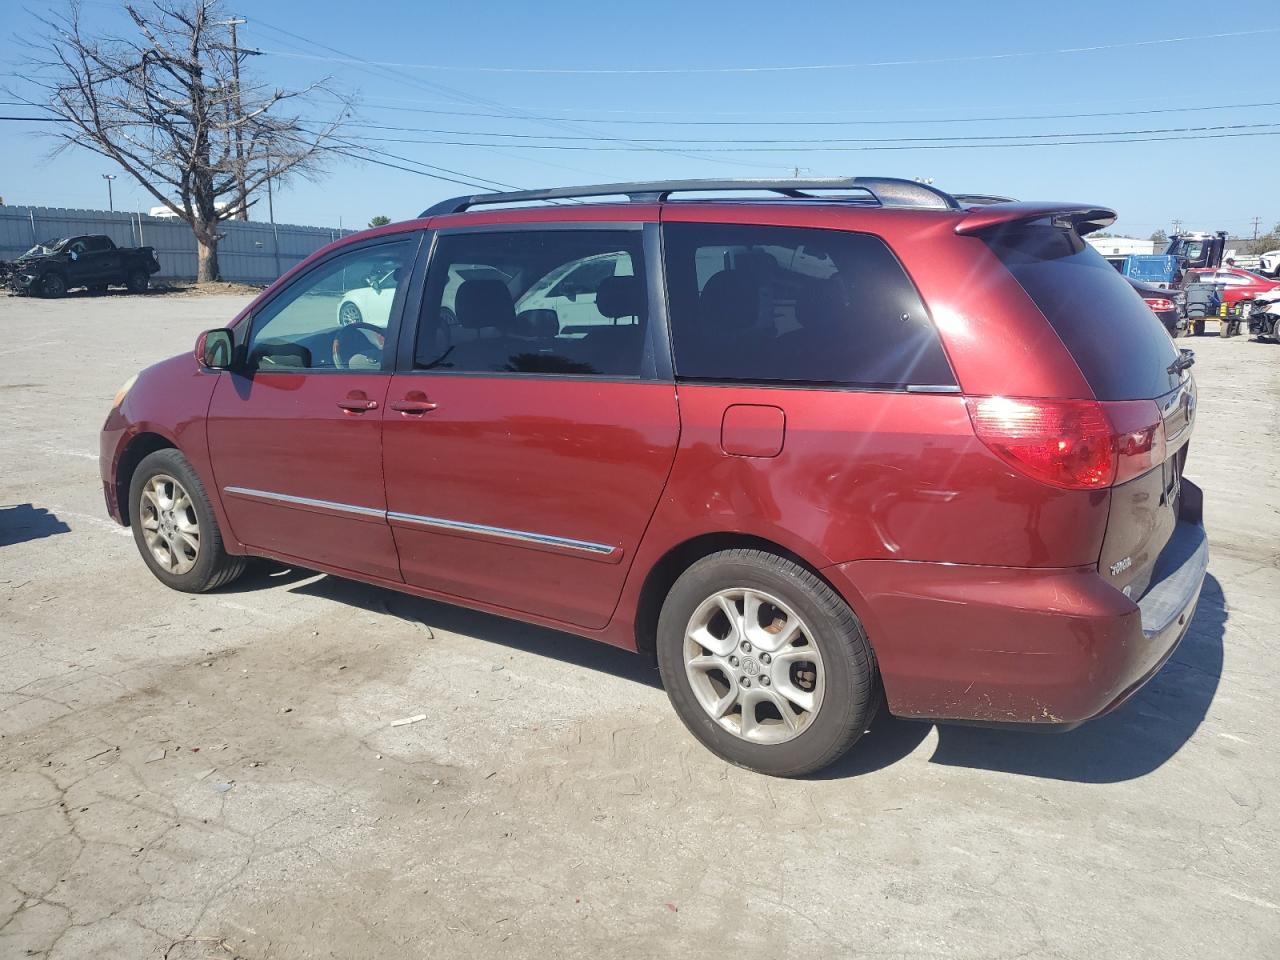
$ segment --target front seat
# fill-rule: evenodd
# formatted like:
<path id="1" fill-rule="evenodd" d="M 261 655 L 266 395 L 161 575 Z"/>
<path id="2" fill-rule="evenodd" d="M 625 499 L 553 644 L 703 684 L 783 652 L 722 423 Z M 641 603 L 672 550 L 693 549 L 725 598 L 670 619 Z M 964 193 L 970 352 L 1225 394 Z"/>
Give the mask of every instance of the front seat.
<path id="1" fill-rule="evenodd" d="M 442 367 L 483 371 L 499 371 L 503 369 L 512 351 L 511 338 L 517 324 L 513 299 L 505 283 L 495 278 L 466 279 L 458 288 L 453 305 L 458 327 L 475 332 L 475 339 L 456 344 L 452 353 Z"/>

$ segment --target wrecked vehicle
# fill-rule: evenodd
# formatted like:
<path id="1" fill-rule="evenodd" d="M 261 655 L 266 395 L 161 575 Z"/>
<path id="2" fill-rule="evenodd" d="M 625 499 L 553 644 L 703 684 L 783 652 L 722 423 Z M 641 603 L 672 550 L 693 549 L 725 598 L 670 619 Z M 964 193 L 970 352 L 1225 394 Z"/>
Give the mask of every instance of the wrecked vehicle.
<path id="1" fill-rule="evenodd" d="M 83 287 L 95 293 L 105 292 L 111 285 L 125 286 L 130 292 L 141 293 L 148 289 L 151 276 L 161 269 L 153 247 L 120 248 L 106 235 L 87 235 L 50 240 L 38 243 L 14 261 L 0 265 L 0 278 L 15 293 L 56 298 L 75 288 Z"/>

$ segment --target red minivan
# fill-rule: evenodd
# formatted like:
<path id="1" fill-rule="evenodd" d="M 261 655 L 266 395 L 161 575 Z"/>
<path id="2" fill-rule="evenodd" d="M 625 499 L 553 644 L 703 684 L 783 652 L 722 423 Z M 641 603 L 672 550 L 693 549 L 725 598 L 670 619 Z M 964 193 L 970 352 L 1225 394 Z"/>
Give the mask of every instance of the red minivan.
<path id="1" fill-rule="evenodd" d="M 1097 206 L 956 197 L 910 180 L 673 181 L 460 197 L 416 218 L 342 239 L 296 266 L 226 326 L 201 335 L 194 351 L 147 368 L 119 392 L 101 435 L 102 480 L 109 514 L 132 529 L 143 559 L 164 584 L 196 592 L 225 585 L 256 555 L 557 628 L 655 656 L 673 706 L 694 735 L 726 760 L 774 775 L 802 775 L 834 761 L 861 735 L 881 700 L 899 717 L 1070 727 L 1118 706 L 1164 664 L 1189 626 L 1208 561 L 1199 489 L 1182 477 L 1197 401 L 1189 351 L 1179 351 L 1128 283 L 1080 238 L 1116 216 Z"/>

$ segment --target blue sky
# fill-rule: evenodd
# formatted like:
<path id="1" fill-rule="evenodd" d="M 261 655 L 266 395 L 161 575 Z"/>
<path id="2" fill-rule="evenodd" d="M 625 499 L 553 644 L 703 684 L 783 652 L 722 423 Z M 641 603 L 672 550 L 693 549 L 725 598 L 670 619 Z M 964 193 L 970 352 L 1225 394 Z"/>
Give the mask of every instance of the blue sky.
<path id="1" fill-rule="evenodd" d="M 1178 0 L 1155 3 L 857 3 L 533 2 L 455 3 L 390 0 L 365 6 L 327 0 L 234 0 L 226 9 L 248 19 L 240 43 L 265 51 L 248 65 L 259 78 L 288 87 L 331 75 L 334 86 L 360 97 L 359 123 L 412 129 L 352 128 L 348 135 L 372 148 L 492 181 L 527 187 L 628 179 L 683 177 L 867 174 L 933 178 L 945 190 L 1106 203 L 1122 213 L 1115 231 L 1144 236 L 1177 218 L 1189 227 L 1249 233 L 1254 215 L 1266 230 L 1280 219 L 1280 135 L 1004 148 L 924 149 L 905 138 L 1036 136 L 1052 143 L 1058 135 L 1270 124 L 1226 132 L 1280 133 L 1280 106 L 1231 106 L 1280 101 L 1280 88 L 1248 64 L 1273 63 L 1280 48 L 1280 5 L 1246 0 L 1223 10 Z M 278 221 L 362 227 L 376 213 L 404 219 L 443 197 L 475 190 L 412 173 L 343 159 L 316 183 L 291 182 L 276 197 Z M 0 123 L 0 193 L 7 203 L 105 208 L 103 173 L 114 172 L 117 209 L 148 209 L 153 201 L 105 161 L 83 151 L 48 160 L 50 141 L 31 135 L 37 124 Z M 37 14 L 9 0 L 6 15 L 13 27 L 0 42 L 0 74 L 21 92 L 24 51 L 14 38 L 39 27 Z M 87 23 L 121 28 L 117 4 L 95 1 L 84 6 Z M 847 138 L 846 151 L 797 141 Z M 345 60 L 326 45 L 359 60 L 403 65 L 384 69 Z M 1238 32 L 1251 34 L 1167 43 L 1172 38 Z M 1103 112 L 1122 116 L 1013 119 Z M 388 140 L 459 140 L 469 145 L 393 142 Z M 328 105 L 317 102 L 306 113 L 319 117 Z M 1200 133 L 1131 134 L 1166 138 Z"/>

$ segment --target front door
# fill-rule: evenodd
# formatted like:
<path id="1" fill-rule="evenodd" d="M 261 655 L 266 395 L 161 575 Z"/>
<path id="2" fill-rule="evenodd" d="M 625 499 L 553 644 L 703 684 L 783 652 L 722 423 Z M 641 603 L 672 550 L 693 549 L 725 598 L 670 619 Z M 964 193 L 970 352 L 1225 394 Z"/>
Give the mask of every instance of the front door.
<path id="1" fill-rule="evenodd" d="M 384 422 L 387 507 L 406 582 L 454 596 L 588 628 L 602 628 L 610 619 L 632 560 L 668 476 L 678 440 L 679 422 L 674 385 L 658 381 L 647 314 L 641 229 L 593 228 L 586 224 L 572 230 L 523 229 L 439 234 L 428 273 L 416 343 L 402 348 L 402 370 L 392 380 Z M 549 294 L 553 275 L 569 276 L 576 262 L 608 265 L 595 272 L 596 287 Z"/>
<path id="2" fill-rule="evenodd" d="M 242 349 L 242 363 L 236 371 L 223 374 L 215 389 L 206 423 L 213 470 L 232 531 L 241 542 L 270 553 L 391 579 L 400 579 L 394 542 L 387 521 L 382 469 L 382 412 L 390 377 L 389 336 L 394 337 L 406 285 L 397 283 L 389 325 L 350 320 L 342 314 L 343 305 L 391 271 L 407 274 L 420 241 L 418 235 L 391 238 L 334 254 L 294 280 L 253 315 Z"/>

